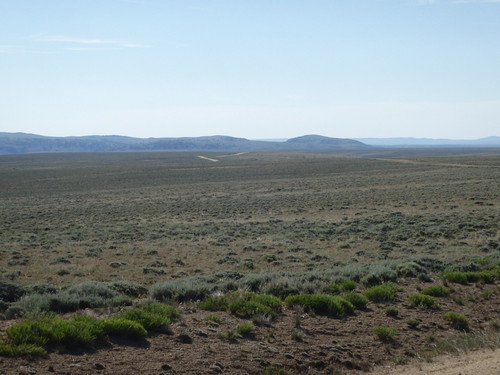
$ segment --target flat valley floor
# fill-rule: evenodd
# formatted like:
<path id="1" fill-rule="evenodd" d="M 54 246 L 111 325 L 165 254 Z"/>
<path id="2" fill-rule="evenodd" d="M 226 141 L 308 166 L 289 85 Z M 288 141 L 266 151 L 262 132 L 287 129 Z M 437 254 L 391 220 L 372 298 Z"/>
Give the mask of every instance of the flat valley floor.
<path id="1" fill-rule="evenodd" d="M 61 289 L 90 280 L 104 282 L 119 280 L 131 281 L 151 290 L 157 284 L 231 275 L 237 280 L 259 279 L 269 275 L 299 279 L 315 288 L 315 276 L 329 272 L 335 276 L 350 275 L 358 282 L 361 293 L 378 277 L 384 282 L 393 273 L 400 292 L 391 304 L 370 303 L 367 308 L 340 320 L 285 307 L 277 320 L 258 325 L 252 336 L 225 340 L 223 334 L 246 320 L 223 311 L 218 325 L 206 319 L 210 312 L 199 309 L 195 301 L 185 301 L 176 305 L 182 313 L 181 320 L 172 324 L 169 335 L 154 335 L 139 343 L 113 342 L 86 353 L 52 353 L 42 358 L 0 358 L 0 374 L 204 374 L 209 373 L 258 374 L 277 366 L 286 373 L 307 374 L 339 374 L 365 371 L 387 363 L 405 363 L 421 359 L 445 340 L 461 340 L 469 334 L 498 344 L 500 321 L 500 293 L 497 282 L 488 283 L 449 284 L 436 272 L 418 267 L 471 267 L 500 259 L 500 154 L 497 150 L 483 155 L 368 157 L 288 153 L 201 154 L 177 153 L 42 154 L 0 156 L 0 280 L 22 285 L 49 284 Z M 439 309 L 424 309 L 408 305 L 407 296 L 434 285 L 445 285 L 452 289 L 451 297 L 438 298 Z M 451 327 L 442 317 L 448 310 L 465 314 L 472 324 L 467 334 Z M 383 343 L 372 333 L 375 326 L 393 326 L 398 332 L 392 340 Z M 119 308 L 102 308 L 84 312 L 97 317 L 112 315 Z M 259 292 L 270 292 L 270 281 L 259 281 Z M 2 320 L 0 326 L 2 333 L 14 320 Z M 395 317 L 386 313 L 389 306 L 399 311 Z M 421 322 L 417 328 L 407 325 L 412 318 Z"/>

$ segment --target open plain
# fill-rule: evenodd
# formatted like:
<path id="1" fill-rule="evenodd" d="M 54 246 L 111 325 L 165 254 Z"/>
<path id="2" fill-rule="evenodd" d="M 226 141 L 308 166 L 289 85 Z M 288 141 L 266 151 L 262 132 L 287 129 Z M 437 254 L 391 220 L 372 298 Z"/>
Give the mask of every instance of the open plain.
<path id="1" fill-rule="evenodd" d="M 197 154 L 191 153 L 123 153 L 39 154 L 0 156 L 0 277 L 4 290 L 17 287 L 20 292 L 12 299 L 3 294 L 0 347 L 12 344 L 7 329 L 28 319 L 40 319 L 49 311 L 68 320 L 79 314 L 103 320 L 150 301 L 175 305 L 181 316 L 168 322 L 168 331 L 149 334 L 140 341 L 109 337 L 84 348 L 46 344 L 47 355 L 0 355 L 0 374 L 171 374 L 341 374 L 368 371 L 376 366 L 430 360 L 434 355 L 500 345 L 500 292 L 498 286 L 500 195 L 500 156 L 497 150 L 482 155 L 438 156 L 408 152 L 390 157 L 284 153 Z M 237 294 L 249 300 L 257 296 L 272 296 L 279 300 L 268 310 L 243 311 L 231 307 Z M 328 296 L 350 301 L 342 312 L 318 309 L 295 296 Z M 381 299 L 372 296 L 370 289 L 389 284 L 394 293 Z M 466 325 L 457 324 L 450 312 L 464 317 Z M 92 290 L 110 289 L 109 295 L 94 296 Z M 438 286 L 443 293 L 425 292 Z M 463 280 L 448 275 L 465 275 Z"/>

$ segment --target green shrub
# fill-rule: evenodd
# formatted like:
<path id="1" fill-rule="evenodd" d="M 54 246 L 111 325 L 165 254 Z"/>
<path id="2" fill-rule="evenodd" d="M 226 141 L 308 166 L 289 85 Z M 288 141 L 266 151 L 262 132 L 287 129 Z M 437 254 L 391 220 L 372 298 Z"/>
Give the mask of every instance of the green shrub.
<path id="1" fill-rule="evenodd" d="M 151 331 L 149 330 L 160 332 L 168 332 L 170 322 L 180 319 L 180 314 L 174 307 L 156 303 L 147 303 L 138 307 L 130 309 L 120 314 L 119 318 L 136 322 L 141 324 L 146 330 Z"/>
<path id="2" fill-rule="evenodd" d="M 422 291 L 422 295 L 423 294 L 435 297 L 445 297 L 450 295 L 450 291 L 449 289 L 445 287 L 440 285 L 435 285 L 437 286 L 433 286 L 429 287 Z"/>
<path id="3" fill-rule="evenodd" d="M 86 316 L 76 316 L 71 320 L 65 320 L 57 316 L 50 315 L 37 319 L 32 319 L 23 321 L 8 328 L 6 332 L 9 339 L 15 345 L 35 345 L 41 347 L 54 347 L 62 349 L 73 348 L 93 348 L 95 342 L 105 338 L 105 333 L 97 320 Z"/>
<path id="4" fill-rule="evenodd" d="M 285 303 L 289 306 L 299 305 L 306 311 L 339 318 L 344 316 L 354 311 L 354 305 L 342 297 L 326 295 L 300 294 L 302 295 L 298 295 L 290 296 L 285 299 Z"/>
<path id="5" fill-rule="evenodd" d="M 468 278 L 465 272 L 459 271 L 448 271 L 442 273 L 442 277 L 448 281 L 453 283 L 466 284 L 467 284 L 468 280 Z"/>
<path id="6" fill-rule="evenodd" d="M 399 312 L 400 311 L 396 308 L 392 306 L 391 307 L 387 307 L 385 310 L 386 315 L 390 317 L 396 318 L 398 316 Z"/>
<path id="7" fill-rule="evenodd" d="M 82 283 L 73 285 L 66 289 L 66 292 L 70 295 L 83 298 L 87 297 L 95 298 L 110 299 L 116 296 L 118 293 L 111 288 L 106 283 L 94 281 L 87 281 Z"/>
<path id="8" fill-rule="evenodd" d="M 213 324 L 219 325 L 223 320 L 222 316 L 221 316 L 218 314 L 209 314 L 205 319 L 210 322 L 215 323 Z"/>
<path id="9" fill-rule="evenodd" d="M 295 280 L 288 278 L 273 280 L 268 283 L 264 289 L 264 293 L 282 298 L 285 298 L 291 295 L 298 294 L 300 293 L 299 287 L 295 281 Z"/>
<path id="10" fill-rule="evenodd" d="M 18 300 L 25 292 L 24 288 L 16 284 L 2 281 L 0 281 L 0 300 L 2 300 L 6 302 L 13 302 Z"/>
<path id="11" fill-rule="evenodd" d="M 123 337 L 135 340 L 141 339 L 147 336 L 148 333 L 144 327 L 139 323 L 134 321 L 121 318 L 116 319 L 102 319 L 99 323 L 106 334 L 110 336 L 114 336 Z"/>
<path id="12" fill-rule="evenodd" d="M 223 339 L 231 341 L 236 341 L 239 336 L 238 332 L 235 330 L 227 330 L 229 331 L 219 333 L 218 336 L 221 339 Z"/>
<path id="13" fill-rule="evenodd" d="M 343 292 L 347 292 L 352 291 L 356 289 L 358 285 L 356 282 L 349 280 L 341 282 L 329 284 L 327 287 L 325 287 L 324 291 L 329 294 L 335 294 L 333 295 L 339 294 Z"/>
<path id="14" fill-rule="evenodd" d="M 133 290 L 133 284 L 124 282 L 105 283 L 92 281 L 88 281 L 83 283 L 74 285 L 60 292 L 54 293 L 55 289 L 52 286 L 44 284 L 36 284 L 28 288 L 28 291 L 32 290 L 35 293 L 26 295 L 11 305 L 12 312 L 7 312 L 7 316 L 23 315 L 25 313 L 40 311 L 63 313 L 72 312 L 82 309 L 89 308 L 97 308 L 111 306 L 119 306 L 130 305 L 133 297 L 122 293 L 134 294 L 138 291 Z"/>
<path id="15" fill-rule="evenodd" d="M 455 312 L 451 311 L 451 312 L 446 313 L 442 316 L 444 320 L 448 321 L 452 327 L 459 330 L 468 331 L 470 327 L 470 322 L 466 316 L 460 313 Z"/>
<path id="16" fill-rule="evenodd" d="M 375 326 L 373 331 L 374 333 L 380 340 L 385 342 L 392 341 L 397 333 L 396 329 L 392 327 L 381 326 L 377 326 L 376 328 Z"/>
<path id="17" fill-rule="evenodd" d="M 243 318 L 250 318 L 258 316 L 271 316 L 276 315 L 270 307 L 260 303 L 253 300 L 247 300 L 240 298 L 238 298 L 231 301 L 228 307 L 229 311 L 234 315 Z"/>
<path id="18" fill-rule="evenodd" d="M 462 284 L 466 284 L 470 282 L 476 282 L 481 281 L 487 283 L 493 283 L 499 276 L 499 272 L 497 268 L 496 270 L 476 271 L 467 272 L 465 271 L 451 271 L 443 272 L 442 275 L 443 278 L 450 282 Z"/>
<path id="19" fill-rule="evenodd" d="M 120 295 L 111 299 L 109 305 L 114 306 L 130 306 L 133 304 L 134 298 L 126 295 Z"/>
<path id="20" fill-rule="evenodd" d="M 31 344 L 12 345 L 4 344 L 0 342 L 0 356 L 9 357 L 31 356 L 35 357 L 36 356 L 43 356 L 47 354 L 47 351 L 42 347 L 37 345 Z"/>
<path id="21" fill-rule="evenodd" d="M 151 289 L 150 292 L 154 299 L 161 301 L 175 301 L 179 302 L 190 301 L 196 301 L 203 300 L 215 291 L 216 287 L 210 284 L 205 280 L 201 278 L 189 278 L 191 279 L 178 280 L 155 284 Z"/>
<path id="22" fill-rule="evenodd" d="M 243 293 L 235 292 L 226 296 L 218 297 L 209 297 L 198 304 L 200 308 L 211 311 L 229 311 L 234 315 L 243 318 L 252 318 L 252 319 L 264 316 L 274 319 L 281 312 L 282 302 L 279 298 L 273 296 L 258 294 L 251 292 Z"/>
<path id="23" fill-rule="evenodd" d="M 391 282 L 387 282 L 379 285 L 374 286 L 366 290 L 365 290 L 364 294 L 370 301 L 378 303 L 383 302 L 388 302 L 393 301 L 399 289 Z"/>
<path id="24" fill-rule="evenodd" d="M 106 283 L 107 286 L 116 292 L 120 294 L 132 297 L 139 297 L 148 293 L 148 289 L 135 283 L 127 281 L 121 280 L 117 280 Z"/>
<path id="25" fill-rule="evenodd" d="M 408 326 L 413 329 L 416 329 L 421 322 L 419 319 L 408 319 L 407 322 Z"/>
<path id="26" fill-rule="evenodd" d="M 255 330 L 255 326 L 251 322 L 247 322 L 245 323 L 239 324 L 236 328 L 236 332 L 242 336 L 252 336 Z"/>
<path id="27" fill-rule="evenodd" d="M 348 293 L 344 293 L 340 296 L 345 299 L 351 303 L 358 309 L 365 309 L 367 306 L 369 302 L 368 298 L 366 297 L 362 294 L 354 292 L 346 292 Z"/>
<path id="28" fill-rule="evenodd" d="M 47 314 L 38 318 L 27 319 L 11 326 L 6 330 L 7 338 L 10 341 L 6 344 L 0 342 L 0 355 L 9 356 L 36 355 L 45 355 L 48 349 L 64 350 L 69 349 L 93 349 L 96 343 L 106 341 L 109 335 L 125 337 L 137 340 L 145 337 L 148 333 L 140 323 L 120 318 L 99 320 L 83 315 L 77 315 L 67 320 L 53 314 Z"/>
<path id="29" fill-rule="evenodd" d="M 53 285 L 40 283 L 38 284 L 32 284 L 25 287 L 25 289 L 27 294 L 38 294 L 42 295 L 49 294 L 55 294 L 57 293 L 57 289 Z"/>
<path id="30" fill-rule="evenodd" d="M 198 303 L 198 307 L 203 310 L 212 311 L 225 311 L 227 310 L 229 305 L 229 301 L 227 297 L 223 296 L 214 296 L 206 298 Z"/>
<path id="31" fill-rule="evenodd" d="M 415 293 L 408 296 L 408 299 L 411 307 L 419 307 L 429 309 L 436 309 L 440 308 L 437 302 L 433 297 L 426 295 L 418 293 Z"/>

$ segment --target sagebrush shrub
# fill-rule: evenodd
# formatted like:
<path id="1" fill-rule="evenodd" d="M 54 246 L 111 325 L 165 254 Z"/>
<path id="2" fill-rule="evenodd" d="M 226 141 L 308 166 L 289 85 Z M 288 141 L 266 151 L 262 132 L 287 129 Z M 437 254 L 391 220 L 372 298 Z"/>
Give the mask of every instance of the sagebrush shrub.
<path id="1" fill-rule="evenodd" d="M 446 313 L 442 316 L 444 320 L 448 321 L 452 327 L 459 330 L 468 331 L 470 327 L 470 322 L 466 316 L 460 313 L 459 313 L 452 311 L 447 313 Z"/>
<path id="2" fill-rule="evenodd" d="M 16 284 L 2 281 L 0 281 L 0 300 L 2 300 L 6 302 L 13 302 L 19 299 L 25 292 L 24 288 Z"/>
<path id="3" fill-rule="evenodd" d="M 242 336 L 252 336 L 255 330 L 255 325 L 250 322 L 245 322 L 247 323 L 242 323 L 237 326 L 236 328 L 236 332 Z"/>
<path id="4" fill-rule="evenodd" d="M 329 284 L 329 285 L 325 287 L 324 291 L 327 293 L 337 295 L 335 294 L 339 294 L 343 292 L 348 292 L 352 291 L 356 289 L 358 285 L 356 282 L 349 280 L 341 282 Z"/>
<path id="5" fill-rule="evenodd" d="M 419 307 L 429 309 L 436 309 L 440 308 L 436 300 L 432 297 L 431 296 L 418 293 L 415 293 L 408 296 L 408 300 L 410 304 L 410 306 L 415 307 Z"/>
<path id="6" fill-rule="evenodd" d="M 209 297 L 199 302 L 197 307 L 211 311 L 229 311 L 234 315 L 243 318 L 257 319 L 263 316 L 266 316 L 274 320 L 281 311 L 283 302 L 278 298 L 274 296 L 259 294 L 251 292 L 243 293 L 235 292 L 225 296 L 213 297 Z"/>
<path id="7" fill-rule="evenodd" d="M 114 336 L 123 337 L 135 340 L 141 339 L 147 336 L 148 333 L 144 326 L 138 322 L 121 318 L 116 319 L 102 319 L 99 323 L 106 334 L 110 336 Z"/>
<path id="8" fill-rule="evenodd" d="M 365 309 L 367 306 L 369 302 L 368 298 L 362 294 L 354 292 L 349 292 L 341 294 L 343 295 L 340 296 L 345 299 L 354 305 L 356 308 L 361 309 Z"/>
<path id="9" fill-rule="evenodd" d="M 374 327 L 374 334 L 382 341 L 392 341 L 397 333 L 396 329 L 392 327 L 380 326 L 376 326 L 378 327 Z"/>
<path id="10" fill-rule="evenodd" d="M 285 303 L 289 306 L 300 305 L 305 311 L 317 313 L 339 318 L 351 313 L 354 311 L 354 305 L 350 302 L 343 298 L 338 296 L 305 294 L 290 296 L 285 299 Z"/>
<path id="11" fill-rule="evenodd" d="M 120 314 L 119 318 L 133 321 L 139 323 L 147 330 L 162 332 L 168 331 L 170 322 L 180 319 L 180 314 L 174 307 L 156 303 L 147 303 L 138 307 L 132 308 Z"/>
<path id="12" fill-rule="evenodd" d="M 450 291 L 449 289 L 445 287 L 440 285 L 435 285 L 437 286 L 433 286 L 429 287 L 422 291 L 422 295 L 423 294 L 435 297 L 445 297 L 450 295 Z"/>
<path id="13" fill-rule="evenodd" d="M 365 290 L 364 294 L 370 301 L 379 303 L 380 302 L 388 302 L 393 301 L 399 288 L 395 286 L 392 282 L 389 282 L 377 285 Z"/>

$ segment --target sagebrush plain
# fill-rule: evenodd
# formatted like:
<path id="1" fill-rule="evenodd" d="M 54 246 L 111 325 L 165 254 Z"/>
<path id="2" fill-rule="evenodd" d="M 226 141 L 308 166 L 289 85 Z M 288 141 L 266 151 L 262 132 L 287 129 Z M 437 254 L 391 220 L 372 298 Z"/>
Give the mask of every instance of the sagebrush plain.
<path id="1" fill-rule="evenodd" d="M 500 196 L 500 155 L 495 151 L 478 155 L 448 156 L 399 151 L 386 157 L 285 153 L 201 154 L 189 153 L 113 153 L 14 155 L 0 157 L 0 280 L 7 286 L 20 287 L 17 297 L 3 300 L 2 346 L 13 340 L 4 334 L 9 326 L 49 312 L 70 318 L 82 314 L 105 320 L 142 303 L 172 304 L 180 313 L 180 318 L 171 321 L 165 333 L 148 336 L 138 343 L 127 340 L 104 340 L 76 355 L 73 348 L 47 347 L 43 356 L 12 355 L 0 358 L 0 370 L 10 371 L 21 366 L 43 373 L 96 373 L 117 374 L 138 371 L 147 374 L 173 373 L 288 374 L 344 373 L 364 371 L 384 363 L 406 363 L 449 343 L 473 337 L 490 346 L 498 345 L 500 294 L 498 287 Z M 116 295 L 100 295 L 99 300 L 82 303 L 84 288 L 110 288 Z M 240 299 L 265 306 L 249 311 L 234 306 Z M 381 285 L 395 290 L 378 300 L 371 288 Z M 337 303 L 316 301 L 317 296 L 340 297 L 342 310 L 333 310 Z M 67 305 L 64 299 L 76 289 Z M 268 302 L 271 296 L 281 302 Z"/>

